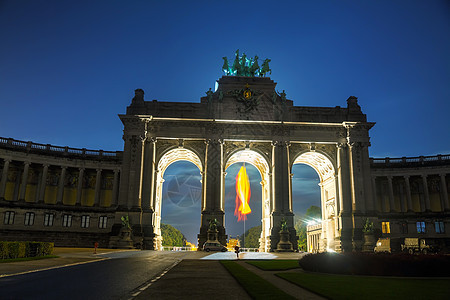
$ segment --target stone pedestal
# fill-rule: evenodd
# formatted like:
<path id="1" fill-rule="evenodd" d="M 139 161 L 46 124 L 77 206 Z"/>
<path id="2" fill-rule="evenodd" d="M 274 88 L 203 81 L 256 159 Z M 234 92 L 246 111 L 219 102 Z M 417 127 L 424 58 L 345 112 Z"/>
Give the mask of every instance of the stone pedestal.
<path id="1" fill-rule="evenodd" d="M 376 241 L 374 234 L 364 234 L 364 242 L 362 252 L 373 252 L 375 247 Z"/>
<path id="2" fill-rule="evenodd" d="M 133 241 L 131 237 L 131 229 L 122 227 L 120 231 L 118 236 L 111 237 L 110 242 L 110 247 L 112 248 L 127 249 L 133 249 Z"/>
<path id="3" fill-rule="evenodd" d="M 277 252 L 293 252 L 293 246 L 289 239 L 290 234 L 289 231 L 281 231 L 279 232 L 280 236 L 280 241 L 277 245 L 276 253 Z"/>
<path id="4" fill-rule="evenodd" d="M 215 230 L 208 229 L 207 234 L 207 242 L 219 242 L 218 239 L 218 231 L 217 229 Z M 203 246 L 202 244 L 201 246 Z"/>

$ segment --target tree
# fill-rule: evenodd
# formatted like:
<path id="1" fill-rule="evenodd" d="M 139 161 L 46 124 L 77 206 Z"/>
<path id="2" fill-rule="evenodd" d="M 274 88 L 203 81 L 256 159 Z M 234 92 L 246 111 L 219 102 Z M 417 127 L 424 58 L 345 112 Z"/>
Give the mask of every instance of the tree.
<path id="1" fill-rule="evenodd" d="M 259 248 L 259 239 L 261 234 L 262 226 L 263 225 L 258 225 L 260 226 L 256 226 L 249 229 L 245 232 L 245 246 L 242 240 L 242 236 L 240 237 L 240 241 L 241 247 L 248 248 Z"/>
<path id="2" fill-rule="evenodd" d="M 295 228 L 297 232 L 299 237 L 298 242 L 299 249 L 301 249 L 306 250 L 307 248 L 307 222 L 308 222 L 314 219 L 321 219 L 321 211 L 320 207 L 316 206 L 312 206 L 307 209 L 307 210 L 304 216 L 297 218 L 296 217 L 294 228 Z"/>
<path id="3" fill-rule="evenodd" d="M 163 246 L 173 246 L 182 247 L 186 245 L 186 239 L 182 233 L 179 230 L 168 224 L 161 224 L 161 234 L 163 238 L 162 242 Z"/>

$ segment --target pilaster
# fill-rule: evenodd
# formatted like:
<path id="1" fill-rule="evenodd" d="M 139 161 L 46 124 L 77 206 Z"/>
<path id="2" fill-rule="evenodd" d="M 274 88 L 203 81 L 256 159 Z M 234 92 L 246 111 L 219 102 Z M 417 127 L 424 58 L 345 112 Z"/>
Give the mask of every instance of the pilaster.
<path id="1" fill-rule="evenodd" d="M 63 202 L 64 190 L 65 176 L 67 167 L 66 166 L 62 166 L 61 169 L 61 173 L 58 184 L 57 199 L 56 204 L 62 204 Z"/>
<path id="2" fill-rule="evenodd" d="M 96 169 L 96 181 L 95 188 L 94 201 L 94 205 L 95 207 L 99 206 L 101 190 L 101 180 L 102 170 L 103 169 L 100 168 Z"/>
<path id="3" fill-rule="evenodd" d="M 77 186 L 77 191 L 76 204 L 74 205 L 80 206 L 81 204 L 82 193 L 83 185 L 83 181 L 85 168 L 79 168 L 79 172 Z"/>
<path id="4" fill-rule="evenodd" d="M 422 178 L 423 184 L 423 188 L 425 204 L 425 211 L 431 211 L 431 207 L 430 203 L 429 192 L 427 180 L 427 175 L 424 175 L 423 173 Z"/>
<path id="5" fill-rule="evenodd" d="M 24 168 L 22 176 L 19 194 L 19 201 L 25 201 L 25 196 L 27 185 L 28 176 L 29 168 L 31 162 L 27 161 L 25 162 L 24 163 Z"/>
<path id="6" fill-rule="evenodd" d="M 38 203 L 44 203 L 45 195 L 47 180 L 48 170 L 49 166 L 48 164 L 44 164 L 40 183 L 39 185 L 40 187 L 39 192 Z"/>
<path id="7" fill-rule="evenodd" d="M 440 175 L 440 186 L 442 201 L 444 208 L 445 211 L 449 211 L 450 210 L 448 194 L 446 180 L 446 175 L 447 174 L 443 173 L 438 175 Z"/>
<path id="8" fill-rule="evenodd" d="M 7 179 L 8 177 L 9 165 L 11 161 L 11 159 L 4 159 L 4 164 L 2 172 L 2 175 L 0 183 L 0 199 L 4 199 L 5 195 Z"/>

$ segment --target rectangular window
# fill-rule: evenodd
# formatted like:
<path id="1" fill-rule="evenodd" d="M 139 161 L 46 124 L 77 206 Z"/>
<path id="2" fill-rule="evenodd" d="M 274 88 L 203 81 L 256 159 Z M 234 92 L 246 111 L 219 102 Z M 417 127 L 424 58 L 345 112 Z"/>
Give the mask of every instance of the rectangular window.
<path id="1" fill-rule="evenodd" d="M 436 233 L 445 233 L 444 222 L 442 221 L 436 221 L 435 224 L 435 229 Z"/>
<path id="2" fill-rule="evenodd" d="M 400 223 L 400 232 L 403 234 L 407 234 L 408 232 L 408 223 L 404 222 Z"/>
<path id="3" fill-rule="evenodd" d="M 24 225 L 27 226 L 32 226 L 34 223 L 35 214 L 32 212 L 26 212 L 24 221 Z"/>
<path id="4" fill-rule="evenodd" d="M 390 226 L 389 222 L 382 222 L 382 233 L 389 234 L 390 232 Z"/>
<path id="5" fill-rule="evenodd" d="M 14 224 L 14 222 L 15 212 L 13 211 L 6 211 L 4 217 L 4 224 L 6 224 L 10 225 Z"/>
<path id="6" fill-rule="evenodd" d="M 66 214 L 64 216 L 63 214 L 62 226 L 65 227 L 71 227 L 72 223 L 72 215 Z"/>
<path id="7" fill-rule="evenodd" d="M 100 216 L 99 218 L 99 222 L 98 227 L 103 229 L 106 228 L 107 228 L 107 216 Z"/>
<path id="8" fill-rule="evenodd" d="M 419 222 L 417 222 L 417 233 L 425 233 L 425 222 L 421 221 Z"/>
<path id="9" fill-rule="evenodd" d="M 45 213 L 44 218 L 44 226 L 53 226 L 54 220 L 54 214 L 52 213 Z"/>
<path id="10" fill-rule="evenodd" d="M 84 228 L 88 228 L 90 224 L 90 216 L 88 215 L 83 215 L 81 218 L 81 227 Z"/>

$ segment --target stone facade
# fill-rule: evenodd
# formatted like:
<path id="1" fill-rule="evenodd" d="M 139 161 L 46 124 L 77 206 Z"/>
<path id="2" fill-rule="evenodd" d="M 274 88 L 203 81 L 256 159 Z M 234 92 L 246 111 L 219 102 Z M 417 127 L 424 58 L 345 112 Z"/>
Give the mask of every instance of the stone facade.
<path id="1" fill-rule="evenodd" d="M 314 230 L 315 250 L 351 251 L 361 249 L 363 241 L 362 228 L 365 218 L 370 217 L 379 229 L 391 221 L 391 235 L 397 234 L 397 225 L 408 222 L 409 236 L 413 236 L 415 220 L 424 220 L 429 229 L 436 220 L 448 227 L 448 177 L 450 161 L 446 155 L 431 163 L 431 158 L 413 165 L 406 163 L 368 158 L 369 131 L 375 123 L 368 122 L 355 97 L 347 98 L 347 107 L 298 107 L 275 89 L 276 85 L 270 78 L 258 78 L 225 76 L 218 80 L 218 90 L 208 93 L 199 103 L 144 101 L 144 91 L 138 89 L 125 114 L 119 116 L 124 125 L 124 152 L 93 151 L 58 147 L 5 139 L 0 140 L 0 165 L 2 170 L 0 184 L 0 211 L 4 218 L 0 228 L 1 239 L 27 239 L 58 240 L 57 245 L 86 245 L 98 239 L 114 248 L 122 227 L 121 216 L 128 215 L 131 223 L 133 242 L 147 249 L 161 249 L 161 210 L 163 175 L 168 166 L 177 160 L 186 160 L 195 164 L 202 174 L 201 221 L 198 238 L 199 246 L 206 242 L 209 220 L 218 219 L 218 238 L 224 245 L 227 238 L 224 222 L 225 170 L 235 162 L 246 162 L 253 164 L 261 172 L 262 200 L 262 231 L 260 239 L 260 251 L 275 251 L 280 238 L 281 221 L 285 219 L 289 230 L 290 242 L 297 248 L 292 207 L 292 166 L 298 163 L 308 164 L 319 173 L 321 191 L 322 225 Z M 54 226 L 44 226 L 46 215 L 54 213 Z M 24 225 L 29 222 L 30 213 L 34 213 L 34 225 Z M 72 226 L 67 226 L 67 215 L 71 215 Z M 86 216 L 89 216 L 90 225 L 86 227 Z M 445 231 L 439 237 L 449 236 Z"/>

